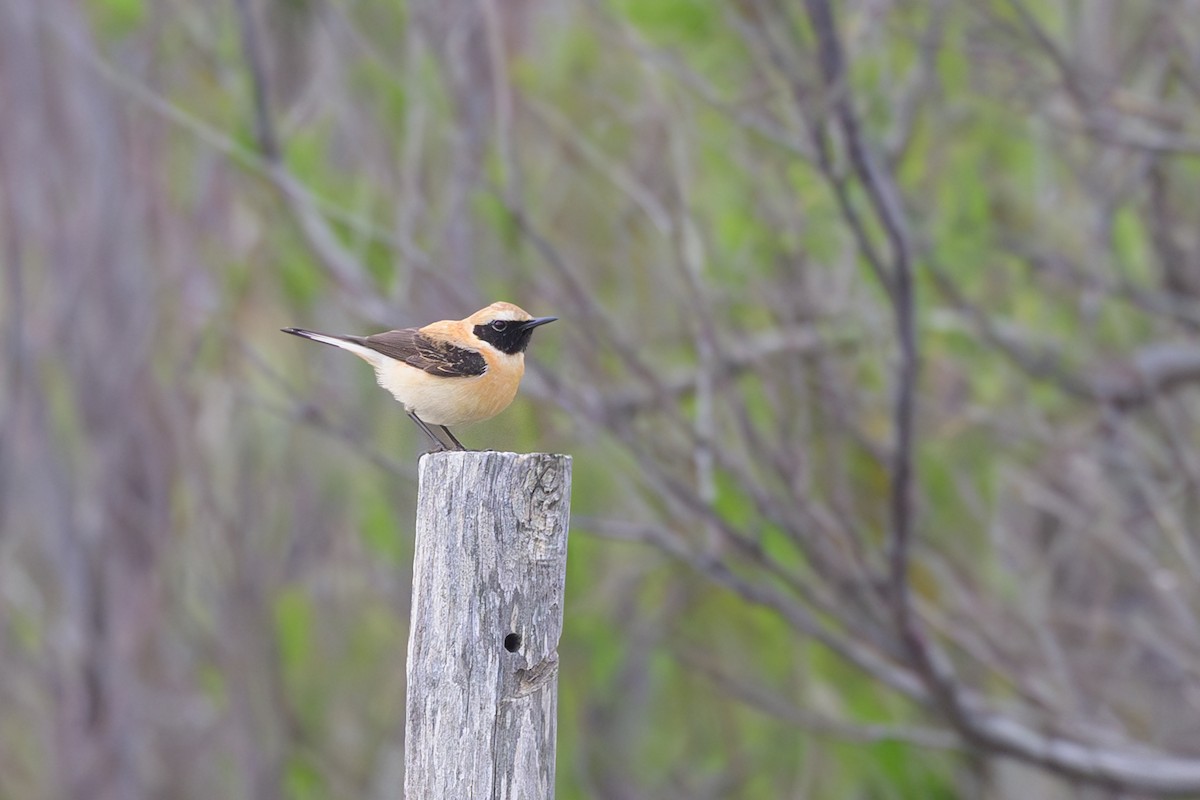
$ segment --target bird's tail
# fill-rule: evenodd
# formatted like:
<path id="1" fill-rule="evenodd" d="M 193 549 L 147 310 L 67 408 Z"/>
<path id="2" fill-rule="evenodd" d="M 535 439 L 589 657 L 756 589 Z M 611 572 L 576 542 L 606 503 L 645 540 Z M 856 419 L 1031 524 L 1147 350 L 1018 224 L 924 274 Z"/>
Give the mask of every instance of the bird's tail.
<path id="1" fill-rule="evenodd" d="M 363 345 L 361 337 L 326 334 L 292 327 L 282 329 L 280 331 L 347 350 L 359 356 L 373 365 L 376 365 L 380 357 L 379 353 Z"/>

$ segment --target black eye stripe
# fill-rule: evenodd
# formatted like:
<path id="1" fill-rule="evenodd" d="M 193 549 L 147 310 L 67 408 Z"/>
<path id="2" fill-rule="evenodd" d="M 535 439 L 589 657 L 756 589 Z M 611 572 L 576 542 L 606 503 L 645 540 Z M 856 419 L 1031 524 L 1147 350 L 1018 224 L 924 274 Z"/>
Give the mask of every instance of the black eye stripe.
<path id="1" fill-rule="evenodd" d="M 524 351 L 528 345 L 533 330 L 522 326 L 517 320 L 494 320 L 489 323 L 475 326 L 472 332 L 481 340 L 487 342 L 502 352 L 508 354 L 514 354 Z"/>

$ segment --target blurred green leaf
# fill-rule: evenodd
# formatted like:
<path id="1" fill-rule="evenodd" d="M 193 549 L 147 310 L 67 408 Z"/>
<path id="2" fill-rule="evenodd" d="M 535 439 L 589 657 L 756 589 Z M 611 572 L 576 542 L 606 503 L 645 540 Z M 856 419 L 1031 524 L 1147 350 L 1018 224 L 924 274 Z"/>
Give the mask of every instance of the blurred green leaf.
<path id="1" fill-rule="evenodd" d="M 309 758 L 299 755 L 293 755 L 288 761 L 284 773 L 285 792 L 289 800 L 317 800 L 330 797 L 321 771 Z"/>
<path id="2" fill-rule="evenodd" d="M 402 562 L 403 558 L 411 553 L 411 548 L 404 538 L 405 525 L 395 517 L 389 500 L 383 487 L 372 486 L 363 490 L 358 504 L 359 516 L 359 531 L 364 541 L 373 553 L 385 558 L 388 563 L 398 564 Z"/>
<path id="3" fill-rule="evenodd" d="M 293 586 L 281 590 L 274 600 L 274 614 L 277 642 L 283 666 L 288 674 L 299 674 L 312 655 L 312 642 L 314 619 L 314 611 L 312 601 L 303 587 Z"/>
<path id="4" fill-rule="evenodd" d="M 99 31 L 105 38 L 116 39 L 122 38 L 134 32 L 142 23 L 146 15 L 145 0 L 87 0 L 88 7 Z"/>

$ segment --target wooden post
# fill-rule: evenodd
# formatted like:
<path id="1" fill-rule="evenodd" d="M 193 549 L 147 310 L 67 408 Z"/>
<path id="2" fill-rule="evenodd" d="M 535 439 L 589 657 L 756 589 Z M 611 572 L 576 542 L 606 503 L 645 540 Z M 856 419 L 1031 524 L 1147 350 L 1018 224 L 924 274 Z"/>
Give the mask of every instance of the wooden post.
<path id="1" fill-rule="evenodd" d="M 550 800 L 554 793 L 558 644 L 562 627 L 571 473 L 570 456 L 489 452 L 442 452 L 424 456 L 420 461 L 411 628 L 408 650 L 405 797 L 410 800 Z"/>

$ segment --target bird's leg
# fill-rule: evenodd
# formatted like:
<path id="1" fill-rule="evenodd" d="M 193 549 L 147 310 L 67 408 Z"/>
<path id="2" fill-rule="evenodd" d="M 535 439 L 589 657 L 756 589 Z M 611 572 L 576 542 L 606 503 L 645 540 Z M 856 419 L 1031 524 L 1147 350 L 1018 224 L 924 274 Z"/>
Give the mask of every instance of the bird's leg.
<path id="1" fill-rule="evenodd" d="M 414 413 L 408 410 L 407 414 L 418 426 L 437 446 L 433 452 L 439 452 L 447 449 L 444 442 L 433 432 L 425 422 Z"/>
<path id="2" fill-rule="evenodd" d="M 467 450 L 452 433 L 447 426 L 440 426 L 441 428 L 455 445 L 457 446 L 458 450 L 463 451 Z"/>

